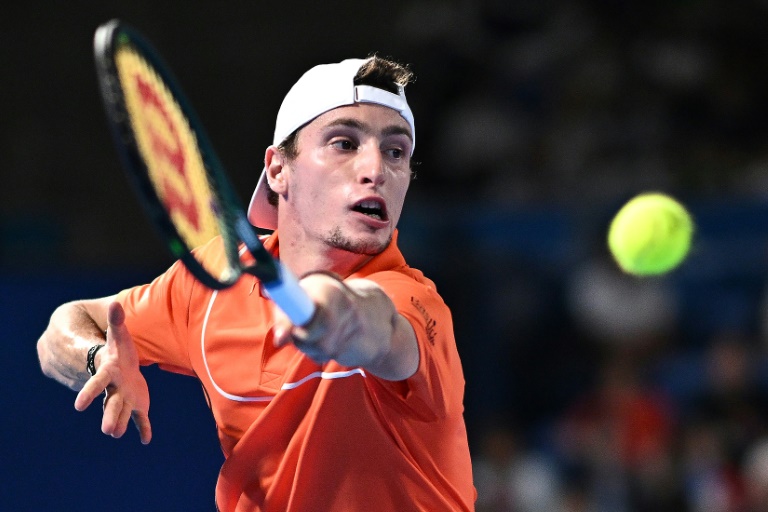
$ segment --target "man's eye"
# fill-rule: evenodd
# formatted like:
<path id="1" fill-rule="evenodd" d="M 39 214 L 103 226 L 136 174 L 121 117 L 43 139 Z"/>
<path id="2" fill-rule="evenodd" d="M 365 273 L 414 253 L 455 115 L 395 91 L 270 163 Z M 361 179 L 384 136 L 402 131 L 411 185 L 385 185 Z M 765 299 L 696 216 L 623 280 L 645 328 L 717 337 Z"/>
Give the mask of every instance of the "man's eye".
<path id="1" fill-rule="evenodd" d="M 400 159 L 403 157 L 404 153 L 402 149 L 398 148 L 392 148 L 388 150 L 388 154 L 389 153 L 391 158 L 396 159 Z"/>
<path id="2" fill-rule="evenodd" d="M 334 141 L 331 145 L 339 149 L 344 150 L 351 150 L 355 149 L 355 147 L 351 140 L 343 139 L 345 140 L 340 140 Z"/>

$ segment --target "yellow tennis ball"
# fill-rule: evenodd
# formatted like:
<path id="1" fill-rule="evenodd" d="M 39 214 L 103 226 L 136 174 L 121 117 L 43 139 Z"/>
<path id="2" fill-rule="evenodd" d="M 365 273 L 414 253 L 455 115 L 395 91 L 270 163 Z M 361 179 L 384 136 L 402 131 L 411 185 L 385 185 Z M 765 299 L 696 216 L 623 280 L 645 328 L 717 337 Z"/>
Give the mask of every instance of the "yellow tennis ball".
<path id="1" fill-rule="evenodd" d="M 684 206 L 670 196 L 660 193 L 645 193 L 635 197 L 622 207 L 613 219 L 608 232 L 608 246 L 619 267 L 627 273 L 640 276 L 647 276 L 663 274 L 674 269 L 686 258 L 691 245 L 694 229 L 694 224 L 691 216 Z"/>

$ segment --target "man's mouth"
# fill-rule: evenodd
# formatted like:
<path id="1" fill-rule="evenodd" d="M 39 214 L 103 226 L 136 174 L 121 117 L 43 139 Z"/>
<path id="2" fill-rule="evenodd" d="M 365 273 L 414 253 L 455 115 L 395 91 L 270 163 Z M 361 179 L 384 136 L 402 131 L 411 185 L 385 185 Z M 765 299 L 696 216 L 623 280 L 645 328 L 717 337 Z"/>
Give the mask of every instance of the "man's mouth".
<path id="1" fill-rule="evenodd" d="M 353 206 L 352 210 L 363 214 L 377 220 L 386 221 L 388 217 L 385 205 L 382 201 L 374 199 L 366 199 L 357 203 Z"/>

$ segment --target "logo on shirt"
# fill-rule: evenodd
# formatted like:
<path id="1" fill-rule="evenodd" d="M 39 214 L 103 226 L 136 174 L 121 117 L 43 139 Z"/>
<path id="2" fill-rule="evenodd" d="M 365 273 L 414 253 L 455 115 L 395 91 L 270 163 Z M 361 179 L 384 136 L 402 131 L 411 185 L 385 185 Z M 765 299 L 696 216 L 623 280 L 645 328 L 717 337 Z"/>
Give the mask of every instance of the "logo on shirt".
<path id="1" fill-rule="evenodd" d="M 436 329 L 436 322 L 431 316 L 426 309 L 418 299 L 414 297 L 411 297 L 411 302 L 414 307 L 419 311 L 424 319 L 427 337 L 431 345 L 435 346 L 435 339 L 437 334 Z"/>

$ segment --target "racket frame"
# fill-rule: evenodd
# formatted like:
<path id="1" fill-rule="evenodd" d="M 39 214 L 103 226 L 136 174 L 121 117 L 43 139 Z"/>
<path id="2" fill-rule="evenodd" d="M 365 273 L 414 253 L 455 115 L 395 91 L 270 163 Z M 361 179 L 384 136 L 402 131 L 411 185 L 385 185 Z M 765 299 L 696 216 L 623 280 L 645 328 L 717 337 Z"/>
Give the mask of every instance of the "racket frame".
<path id="1" fill-rule="evenodd" d="M 266 250 L 244 212 L 217 156 L 195 112 L 166 63 L 143 35 L 134 28 L 115 19 L 98 27 L 94 37 L 94 54 L 100 91 L 114 141 L 124 169 L 137 193 L 148 216 L 174 257 L 178 258 L 203 285 L 214 290 L 221 290 L 230 287 L 245 273 L 255 275 L 261 282 L 269 297 L 298 325 L 306 325 L 314 315 L 314 305 L 300 286 L 295 276 Z M 214 213 L 218 223 L 229 269 L 226 276 L 214 276 L 205 269 L 174 225 L 150 178 L 150 171 L 141 152 L 128 110 L 114 55 L 124 46 L 130 44 L 163 83 L 180 109 L 195 137 L 207 180 L 212 190 Z M 240 242 L 244 245 L 256 263 L 244 267 L 240 254 Z"/>

